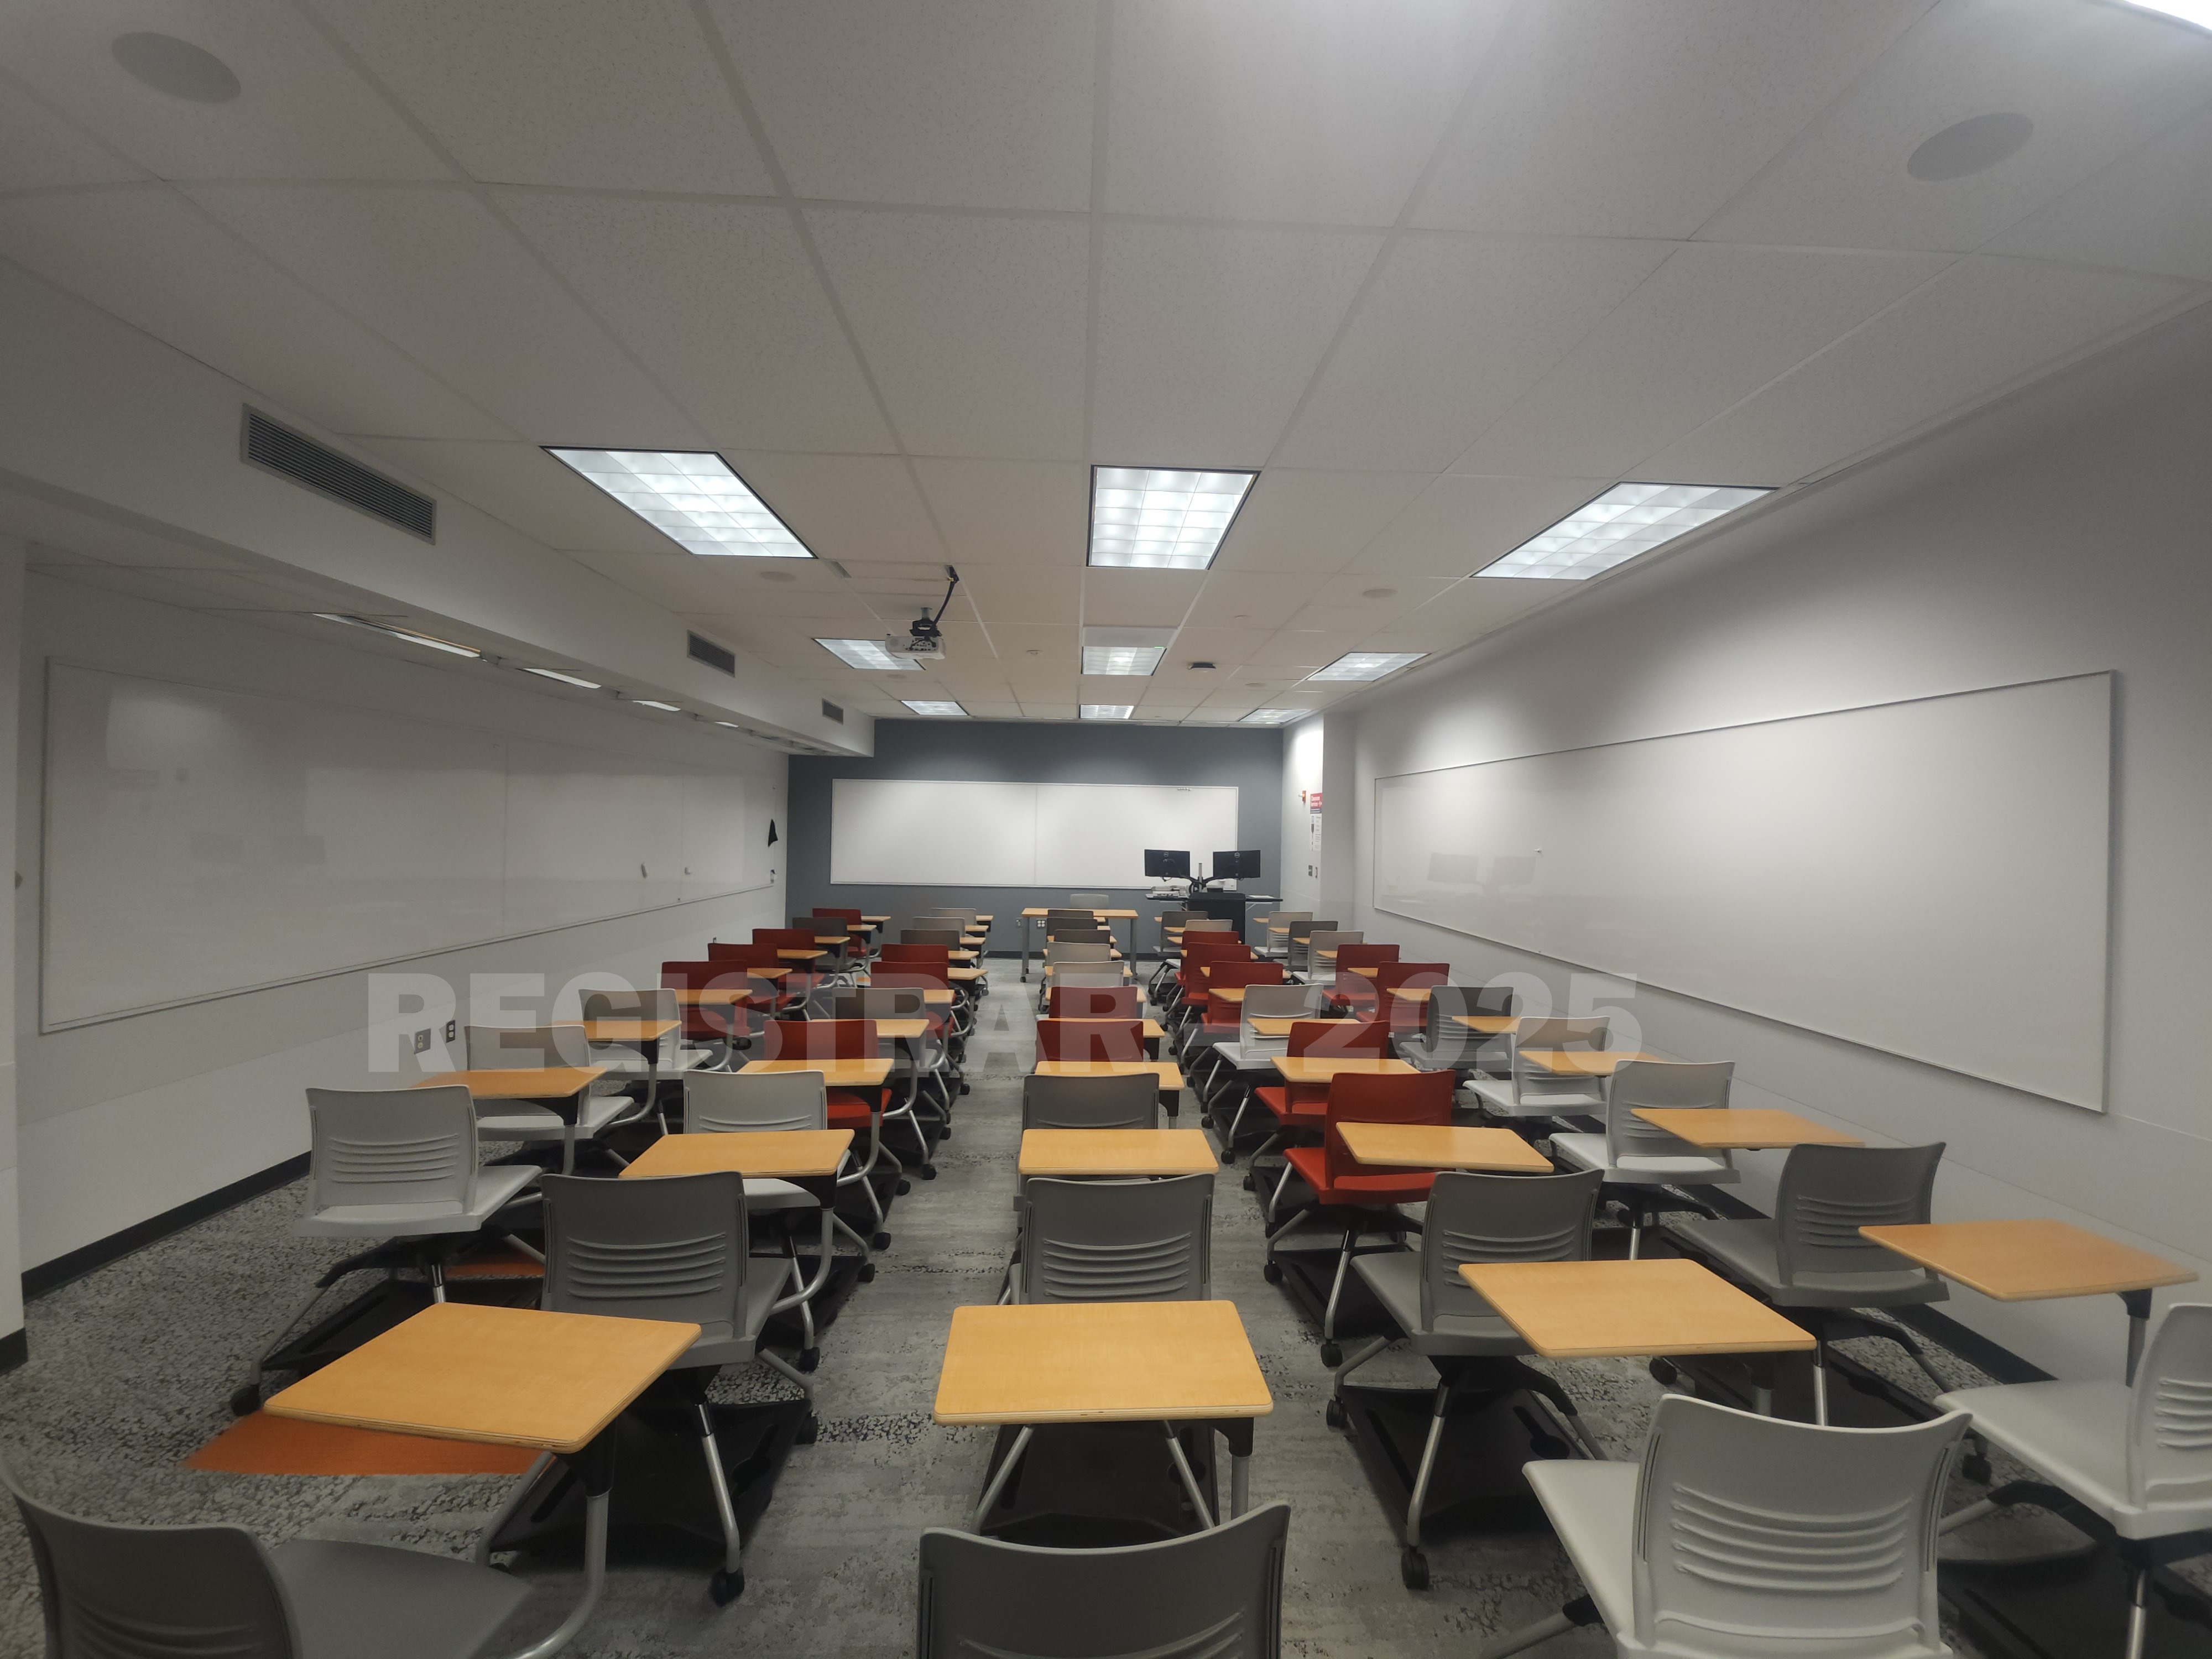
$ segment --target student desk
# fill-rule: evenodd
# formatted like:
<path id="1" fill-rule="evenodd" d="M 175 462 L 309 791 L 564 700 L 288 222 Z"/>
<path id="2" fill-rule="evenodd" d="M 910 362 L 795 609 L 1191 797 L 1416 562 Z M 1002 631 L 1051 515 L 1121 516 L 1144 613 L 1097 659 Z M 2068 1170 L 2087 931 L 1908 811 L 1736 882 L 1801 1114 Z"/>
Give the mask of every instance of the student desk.
<path id="1" fill-rule="evenodd" d="M 740 1073 L 769 1073 L 815 1072 L 823 1074 L 826 1088 L 855 1089 L 881 1086 L 888 1079 L 893 1062 L 887 1057 L 863 1059 L 785 1059 L 750 1060 L 739 1068 Z"/>
<path id="2" fill-rule="evenodd" d="M 1128 1021 L 1110 1016 L 1047 1016 L 1062 1026 L 1104 1026 L 1125 1028 Z M 1141 1021 L 1140 1036 L 1145 1047 L 1146 1058 L 1157 1060 L 1158 1056 L 1158 1046 L 1164 1038 L 1164 1030 L 1157 1020 L 1144 1018 Z"/>
<path id="3" fill-rule="evenodd" d="M 2119 1295 L 2129 1316 L 2125 1378 L 2132 1385 L 2147 1335 L 2152 1289 L 2196 1281 L 2196 1271 L 2057 1219 L 2014 1218 L 1953 1223 L 1861 1227 L 1862 1235 L 1942 1275 L 1998 1301 L 2038 1300 L 2110 1293 Z"/>
<path id="4" fill-rule="evenodd" d="M 1663 1056 L 1635 1051 L 1530 1050 L 1516 1050 L 1516 1057 L 1547 1072 L 1559 1075 L 1610 1078 L 1620 1065 L 1633 1061 L 1660 1060 Z"/>
<path id="5" fill-rule="evenodd" d="M 1555 1173 L 1552 1162 L 1515 1131 L 1505 1128 L 1346 1121 L 1335 1126 L 1345 1148 L 1359 1164 L 1379 1167 L 1470 1170 L 1547 1175 Z"/>
<path id="6" fill-rule="evenodd" d="M 607 1044 L 636 1044 L 657 1042 L 679 1028 L 679 1022 L 673 1019 L 662 1020 L 611 1018 L 581 1021 L 586 1042 Z"/>
<path id="7" fill-rule="evenodd" d="M 809 963 L 821 960 L 830 953 L 819 949 L 786 948 L 778 950 L 776 954 L 780 961 L 799 963 Z"/>
<path id="8" fill-rule="evenodd" d="M 893 918 L 890 915 L 864 915 L 861 919 L 863 924 L 872 927 L 880 927 L 887 925 Z"/>
<path id="9" fill-rule="evenodd" d="M 1029 979 L 1029 963 L 1031 953 L 1031 930 L 1033 926 L 1041 925 L 1050 913 L 1047 908 L 1028 908 L 1019 913 L 1018 924 L 1020 934 L 1021 975 L 1024 982 Z M 1129 955 L 1135 955 L 1135 923 L 1138 913 L 1134 909 L 1115 908 L 1110 909 L 1093 908 L 1091 913 L 1096 920 L 1106 924 L 1110 933 L 1114 921 L 1126 920 L 1130 923 Z M 1075 909 L 1084 907 L 1069 906 L 1058 908 Z"/>
<path id="10" fill-rule="evenodd" d="M 1401 1060 L 1361 1057 L 1333 1058 L 1310 1054 L 1294 1057 L 1285 1054 L 1268 1057 L 1275 1068 L 1289 1084 L 1325 1084 L 1339 1074 L 1407 1076 L 1414 1075 L 1416 1068 Z"/>
<path id="11" fill-rule="evenodd" d="M 468 1089 L 473 1102 L 529 1102 L 550 1110 L 563 1124 L 562 1173 L 573 1173 L 574 1156 L 574 1128 L 585 1100 L 593 1085 L 610 1072 L 605 1066 L 577 1066 L 495 1068 L 453 1071 L 420 1078 L 409 1086 L 417 1088 L 459 1085 Z"/>
<path id="12" fill-rule="evenodd" d="M 1802 1145 L 1862 1146 L 1862 1140 L 1786 1111 L 1769 1109 L 1635 1109 L 1632 1115 L 1703 1150 L 1776 1150 Z"/>
<path id="13" fill-rule="evenodd" d="M 848 1130 L 750 1131 L 665 1134 L 638 1155 L 617 1178 L 638 1178 L 727 1171 L 754 1178 L 770 1178 L 801 1182 L 834 1177 L 852 1142 L 855 1132 Z"/>
<path id="14" fill-rule="evenodd" d="M 1171 1119 L 1179 1115 L 1180 1096 L 1185 1083 L 1178 1065 L 1172 1061 L 1152 1060 L 1135 1061 L 1041 1061 L 1033 1068 L 1037 1075 L 1057 1077 L 1087 1077 L 1131 1075 L 1148 1073 L 1157 1075 L 1161 1103 Z"/>
<path id="15" fill-rule="evenodd" d="M 1214 1175 L 1218 1160 L 1203 1131 L 1197 1129 L 1092 1129 L 1029 1128 L 1023 1132 L 1017 1171 L 1023 1176 L 1169 1176 L 1193 1174 Z"/>
<path id="16" fill-rule="evenodd" d="M 947 1008 L 951 1007 L 956 994 L 948 988 L 931 985 L 919 988 L 908 986 L 897 988 L 919 989 L 925 1006 Z M 890 983 L 896 987 L 898 977 L 898 964 L 890 964 L 884 969 Z M 854 982 L 856 986 L 866 987 L 874 982 L 872 975 L 857 976 Z"/>
<path id="17" fill-rule="evenodd" d="M 1811 1351 L 1814 1336 L 1698 1264 L 1684 1258 L 1646 1258 L 1639 1260 L 1462 1264 L 1460 1274 L 1540 1356 L 1552 1358 L 1732 1354 L 1753 1356 L 1754 1394 L 1761 1413 L 1771 1415 L 1773 1353 Z"/>
<path id="18" fill-rule="evenodd" d="M 952 1315 L 933 1415 L 936 1423 L 1019 1425 L 1020 1430 L 989 1477 L 975 1516 L 980 1527 L 1039 1425 L 1114 1422 L 1160 1422 L 1169 1437 L 1174 1460 L 1198 1514 L 1216 1522 L 1174 1434 L 1176 1422 L 1205 1422 L 1222 1430 L 1231 1452 L 1230 1516 L 1242 1516 L 1248 1505 L 1253 1421 L 1272 1412 L 1272 1400 L 1235 1307 L 1231 1302 L 1163 1301 L 960 1307 Z"/>
<path id="19" fill-rule="evenodd" d="M 318 1370 L 264 1402 L 270 1415 L 356 1428 L 532 1448 L 568 1464 L 587 1495 L 586 1584 L 582 1599 L 561 1626 L 519 1659 L 544 1659 L 567 1647 L 587 1621 L 605 1588 L 609 1497 L 614 1477 L 614 1421 L 701 1334 L 696 1323 L 611 1318 L 458 1303 L 435 1304 Z M 478 1563 L 487 1562 L 493 1532 L 486 1530 L 477 1547 Z"/>

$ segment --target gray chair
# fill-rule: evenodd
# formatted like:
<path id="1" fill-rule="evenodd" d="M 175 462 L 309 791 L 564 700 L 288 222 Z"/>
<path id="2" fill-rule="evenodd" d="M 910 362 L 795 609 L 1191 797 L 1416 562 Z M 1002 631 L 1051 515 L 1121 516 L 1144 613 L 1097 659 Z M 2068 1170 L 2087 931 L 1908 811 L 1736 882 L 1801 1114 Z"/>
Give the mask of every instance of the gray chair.
<path id="1" fill-rule="evenodd" d="M 1189 1068 L 1190 1081 L 1206 1112 L 1218 1109 L 1224 1094 L 1252 1079 L 1265 1081 L 1273 1077 L 1273 1057 L 1287 1054 L 1287 1036 L 1261 1036 L 1252 1024 L 1255 1019 L 1311 1018 L 1322 1015 L 1328 1006 L 1325 988 L 1285 983 L 1246 986 L 1241 1009 L 1237 1039 L 1211 1045 L 1198 1056 L 1203 1068 Z M 1242 1097 L 1223 1141 L 1225 1163 L 1251 1098 L 1248 1087 Z"/>
<path id="2" fill-rule="evenodd" d="M 476 1659 L 531 1593 L 526 1584 L 486 1567 L 406 1548 L 303 1538 L 270 1547 L 241 1528 L 224 1525 L 146 1526 L 99 1522 L 69 1514 L 28 1497 L 11 1471 L 0 1464 L 0 1474 L 27 1529 L 45 1620 L 47 1659 Z"/>
<path id="3" fill-rule="evenodd" d="M 957 950 L 962 948 L 962 932 L 957 928 L 939 928 L 926 927 L 918 927 L 902 930 L 901 943 L 908 945 L 942 945 L 949 949 Z"/>
<path id="4" fill-rule="evenodd" d="M 715 1435 L 707 1391 L 721 1367 L 758 1361 L 799 1387 L 811 1409 L 799 1442 L 810 1444 L 816 1437 L 811 1382 L 802 1371 L 759 1343 L 770 1316 L 804 1302 L 796 1261 L 750 1258 L 744 1181 L 732 1171 L 638 1179 L 546 1178 L 547 1259 L 543 1306 L 550 1311 L 697 1323 L 702 1334 L 669 1367 L 699 1425 L 702 1454 L 723 1532 L 724 1563 L 709 1584 L 715 1602 L 726 1606 L 744 1587 L 739 1530 Z"/>
<path id="5" fill-rule="evenodd" d="M 1285 958 L 1286 971 L 1294 974 L 1303 974 L 1310 963 L 1310 936 L 1316 931 L 1326 933 L 1336 931 L 1340 924 L 1334 919 L 1309 919 L 1293 925 L 1287 944 Z"/>
<path id="6" fill-rule="evenodd" d="M 1642 1236 L 1655 1206 L 1679 1206 L 1683 1200 L 1668 1197 L 1665 1188 L 1732 1184 L 1741 1180 L 1729 1152 L 1705 1151 L 1634 1115 L 1637 1109 L 1724 1109 L 1729 1103 L 1734 1062 L 1700 1063 L 1636 1061 L 1621 1064 L 1606 1083 L 1606 1127 L 1604 1133 L 1556 1133 L 1551 1141 L 1553 1156 L 1572 1169 L 1600 1170 L 1606 1186 L 1617 1188 L 1631 1216 L 1630 1258 L 1639 1258 Z"/>
<path id="7" fill-rule="evenodd" d="M 1420 1070 L 1475 1071 L 1484 1046 L 1498 1044 L 1501 1039 L 1482 1036 L 1457 1023 L 1459 1017 L 1511 1018 L 1518 1008 L 1517 996 L 1510 988 L 1490 986 L 1474 988 L 1449 984 L 1434 987 L 1425 1006 L 1422 1031 L 1396 1039 L 1398 1055 Z"/>
<path id="8" fill-rule="evenodd" d="M 1023 1079 L 1022 1128 L 1158 1128 L 1161 1117 L 1158 1079 L 1149 1074 L 1056 1077 L 1030 1073 Z"/>
<path id="9" fill-rule="evenodd" d="M 2212 1304 L 2190 1304 L 2170 1306 L 2130 1384 L 2112 1381 L 2048 1381 L 1950 1391 L 1936 1397 L 1939 1408 L 1970 1413 L 1976 1432 L 2047 1477 L 2060 1491 L 2112 1528 L 2132 1579 L 2125 1659 L 2141 1659 L 2147 1636 L 2150 1571 L 2163 1562 L 2203 1553 L 2212 1526 Z M 2004 1498 L 1996 1493 L 1945 1520 L 1946 1531 L 2002 1505 Z M 2042 1501 L 2031 1486 L 2016 1495 L 2026 1501 Z"/>
<path id="10" fill-rule="evenodd" d="M 1068 962 L 1099 963 L 1114 960 L 1114 948 L 1107 939 L 1102 938 L 1094 939 L 1060 939 L 1047 944 L 1044 958 L 1048 966 Z"/>
<path id="11" fill-rule="evenodd" d="M 1282 911 L 1254 920 L 1262 928 L 1261 941 L 1257 949 L 1259 954 L 1272 960 L 1286 960 L 1290 945 L 1289 928 L 1297 923 L 1310 923 L 1313 920 L 1312 913 Z M 1279 937 L 1273 931 L 1279 926 L 1285 930 Z"/>
<path id="12" fill-rule="evenodd" d="M 1504 1039 L 1505 1073 L 1500 1078 L 1477 1073 L 1466 1082 L 1486 1115 L 1510 1120 L 1544 1119 L 1561 1115 L 1592 1115 L 1603 1112 L 1605 1103 L 1603 1079 L 1575 1075 L 1556 1076 L 1522 1060 L 1522 1050 L 1604 1050 L 1609 1040 L 1609 1022 L 1602 1018 L 1522 1018 L 1515 1032 Z"/>
<path id="13" fill-rule="evenodd" d="M 1623 1655 L 1661 1654 L 1687 1659 L 1950 1659 L 1939 1625 L 1934 1534 L 1949 1471 L 1967 1421 L 1963 1413 L 1888 1430 L 1830 1428 L 1787 1422 L 1671 1394 L 1660 1401 L 1640 1462 L 1546 1462 L 1528 1465 L 1527 1476 L 1589 1592 L 1551 1618 L 1486 1644 L 1479 1659 L 1501 1659 L 1579 1626 L 1602 1624 Z"/>
<path id="14" fill-rule="evenodd" d="M 1308 936 L 1306 951 L 1301 955 L 1297 971 L 1303 973 L 1309 982 L 1333 985 L 1338 971 L 1333 962 L 1324 959 L 1321 952 L 1334 950 L 1342 945 L 1364 943 L 1364 931 L 1321 927 L 1317 922 Z M 1293 970 L 1286 967 L 1286 973 Z"/>
<path id="15" fill-rule="evenodd" d="M 646 1115 L 649 1103 L 630 1100 L 618 1079 L 608 1078 L 595 1084 L 580 1104 L 575 1122 L 568 1124 L 554 1109 L 526 1101 L 488 1101 L 477 1111 L 479 1128 L 488 1139 L 561 1142 L 562 1173 L 573 1171 L 576 1143 L 595 1139 L 611 1127 Z M 513 1028 L 469 1026 L 463 1030 L 465 1061 L 470 1070 L 525 1069 L 585 1066 L 593 1063 L 580 1024 L 562 1023 L 535 1027 Z"/>
<path id="16" fill-rule="evenodd" d="M 1024 1303 L 1211 1299 L 1210 1252 L 1213 1181 L 1209 1175 L 1186 1175 L 1155 1180 L 1067 1180 L 1035 1176 L 1023 1182 L 1022 1243 L 1008 1278 L 1013 1300 Z"/>
<path id="17" fill-rule="evenodd" d="M 610 1076 L 626 1085 L 642 1085 L 649 1109 L 665 1132 L 666 1125 L 660 1110 L 659 1084 L 693 1064 L 702 1062 L 709 1051 L 701 1048 L 688 1051 L 682 1046 L 680 1024 L 678 1030 L 642 1048 L 629 1043 L 593 1043 L 589 1048 L 588 1062 L 609 1067 Z M 588 992 L 582 1000 L 581 1016 L 584 1020 L 623 1019 L 680 1022 L 681 1015 L 673 988 L 644 988 L 629 990 Z"/>
<path id="18" fill-rule="evenodd" d="M 932 1528 L 921 1534 L 917 1659 L 973 1659 L 984 1655 L 1024 1656 L 1026 1659 L 1096 1659 L 1096 1656 L 1152 1656 L 1155 1659 L 1279 1659 L 1288 1504 L 1277 1502 L 1208 1530 L 1164 1541 L 1106 1548 L 1060 1549 L 1007 1543 L 968 1533 Z"/>
<path id="19" fill-rule="evenodd" d="M 1773 1218 L 1722 1219 L 1670 1215 L 1663 1224 L 1676 1242 L 1760 1295 L 1812 1331 L 1815 1421 L 1827 1422 L 1826 1344 L 1843 1335 L 1878 1337 L 1898 1345 L 1940 1389 L 1946 1386 L 1912 1337 L 1893 1324 L 1853 1318 L 1849 1310 L 1918 1305 L 1948 1298 L 1942 1279 L 1860 1235 L 1863 1226 L 1927 1224 L 1930 1216 L 1933 1182 L 1944 1145 L 1911 1147 L 1799 1146 L 1790 1152 L 1779 1179 Z"/>
<path id="20" fill-rule="evenodd" d="M 1528 1176 L 1445 1171 L 1436 1176 L 1427 1204 L 1419 1249 L 1356 1256 L 1352 1265 L 1415 1352 L 1429 1359 L 1439 1376 L 1425 1443 L 1403 1524 L 1402 1579 L 1409 1589 L 1426 1589 L 1429 1568 L 1421 1547 L 1421 1519 L 1448 1420 L 1455 1410 L 1483 1410 L 1526 1389 L 1545 1398 L 1594 1459 L 1605 1456 L 1584 1428 L 1572 1400 L 1555 1379 L 1521 1361 L 1531 1351 L 1522 1338 L 1458 1273 L 1462 1262 L 1583 1261 L 1589 1257 L 1599 1180 L 1594 1173 Z M 1326 1417 L 1331 1427 L 1345 1427 L 1347 1420 L 1342 1392 L 1346 1378 L 1396 1340 L 1380 1336 L 1358 1347 L 1335 1371 Z"/>

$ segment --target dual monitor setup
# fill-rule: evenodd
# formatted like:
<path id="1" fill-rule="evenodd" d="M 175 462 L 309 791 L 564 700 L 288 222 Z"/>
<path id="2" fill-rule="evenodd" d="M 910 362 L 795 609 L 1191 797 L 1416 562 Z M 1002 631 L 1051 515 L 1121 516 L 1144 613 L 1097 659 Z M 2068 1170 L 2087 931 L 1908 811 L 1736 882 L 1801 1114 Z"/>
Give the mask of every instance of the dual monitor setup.
<path id="1" fill-rule="evenodd" d="M 1254 879 L 1261 875 L 1261 853 L 1257 848 L 1240 851 L 1216 851 L 1212 857 L 1212 876 L 1197 878 L 1202 887 L 1208 880 Z M 1146 848 L 1144 854 L 1144 872 L 1148 878 L 1192 879 L 1192 854 L 1187 850 Z"/>

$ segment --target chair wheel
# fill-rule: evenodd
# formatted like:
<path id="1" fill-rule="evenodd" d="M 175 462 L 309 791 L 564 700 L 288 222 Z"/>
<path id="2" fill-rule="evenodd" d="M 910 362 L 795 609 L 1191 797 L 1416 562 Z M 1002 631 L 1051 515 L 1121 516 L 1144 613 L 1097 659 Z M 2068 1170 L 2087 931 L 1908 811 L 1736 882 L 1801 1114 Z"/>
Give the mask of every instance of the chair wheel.
<path id="1" fill-rule="evenodd" d="M 911 1193 L 911 1180 L 905 1178 L 900 1178 L 893 1188 L 894 1196 L 903 1196 Z"/>
<path id="2" fill-rule="evenodd" d="M 1966 1480 L 1977 1484 L 1986 1486 L 1991 1482 L 1993 1472 L 1988 1457 L 1971 1454 L 1961 1459 L 1959 1470 Z"/>
<path id="3" fill-rule="evenodd" d="M 1650 1376 L 1663 1387 L 1674 1385 L 1679 1379 L 1680 1372 L 1671 1361 L 1662 1358 L 1652 1358 L 1649 1363 L 1648 1369 Z"/>
<path id="4" fill-rule="evenodd" d="M 258 1384 L 245 1384 L 234 1390 L 228 1400 L 228 1407 L 234 1416 L 240 1418 L 250 1415 L 258 1409 L 262 1401 Z"/>
<path id="5" fill-rule="evenodd" d="M 877 1275 L 876 1264 L 872 1261 L 866 1261 L 860 1266 L 856 1277 L 857 1282 L 863 1283 L 873 1282 Z"/>
<path id="6" fill-rule="evenodd" d="M 892 1245 L 892 1236 L 886 1231 L 878 1231 L 872 1236 L 870 1242 L 870 1249 L 878 1251 L 887 1249 Z"/>
<path id="7" fill-rule="evenodd" d="M 1279 1285 L 1282 1281 L 1283 1274 L 1281 1267 L 1276 1262 L 1270 1261 L 1264 1264 L 1262 1271 L 1265 1280 L 1271 1285 Z"/>
<path id="8" fill-rule="evenodd" d="M 740 1596 L 746 1586 L 743 1570 L 716 1570 L 710 1578 L 708 1586 L 710 1597 L 718 1607 L 726 1607 Z"/>
<path id="9" fill-rule="evenodd" d="M 935 1180 L 938 1173 L 933 1164 L 924 1164 L 918 1167 L 917 1173 L 922 1180 Z"/>
<path id="10" fill-rule="evenodd" d="M 1333 1396 L 1326 1402 L 1324 1413 L 1325 1423 L 1329 1428 L 1341 1430 L 1346 1426 L 1348 1419 L 1342 1401 Z"/>
<path id="11" fill-rule="evenodd" d="M 1232 1149 L 1224 1148 L 1219 1154 L 1219 1162 L 1225 1166 L 1234 1165 L 1235 1154 Z"/>
<path id="12" fill-rule="evenodd" d="M 1407 1589 L 1425 1590 L 1430 1583 L 1428 1565 L 1423 1552 L 1409 1546 L 1401 1552 L 1401 1578 Z"/>
<path id="13" fill-rule="evenodd" d="M 811 1373 L 817 1370 L 820 1358 L 818 1347 L 806 1347 L 799 1351 L 796 1359 L 796 1368 L 804 1373 Z"/>
<path id="14" fill-rule="evenodd" d="M 794 1443 L 801 1446 L 815 1444 L 818 1439 L 819 1427 L 818 1419 L 810 1411 L 796 1434 Z"/>
<path id="15" fill-rule="evenodd" d="M 1243 1189 L 1249 1191 L 1255 1191 L 1255 1179 L 1253 1174 L 1248 1172 L 1243 1177 L 1241 1183 Z"/>
<path id="16" fill-rule="evenodd" d="M 960 1085 L 959 1093 L 964 1097 L 970 1092 L 970 1086 L 964 1082 Z"/>
<path id="17" fill-rule="evenodd" d="M 1341 1346 L 1333 1340 L 1322 1342 L 1319 1352 L 1323 1364 L 1333 1370 L 1342 1363 Z"/>
<path id="18" fill-rule="evenodd" d="M 940 1141 L 944 1139 L 951 1138 L 953 1128 L 949 1121 L 939 1127 L 938 1138 Z"/>

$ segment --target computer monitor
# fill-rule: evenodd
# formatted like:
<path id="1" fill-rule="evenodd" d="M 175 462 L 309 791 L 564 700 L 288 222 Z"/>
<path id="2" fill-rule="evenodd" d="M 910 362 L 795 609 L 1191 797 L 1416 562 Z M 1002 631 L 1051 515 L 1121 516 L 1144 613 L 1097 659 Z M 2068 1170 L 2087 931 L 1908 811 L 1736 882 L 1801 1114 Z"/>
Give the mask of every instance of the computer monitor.
<path id="1" fill-rule="evenodd" d="M 1216 851 L 1212 856 L 1211 872 L 1213 878 L 1254 879 L 1261 875 L 1261 853 L 1257 848 L 1240 851 Z"/>
<path id="2" fill-rule="evenodd" d="M 1188 878 L 1191 873 L 1190 854 L 1188 850 L 1147 848 L 1144 854 L 1144 872 L 1148 878 Z"/>

